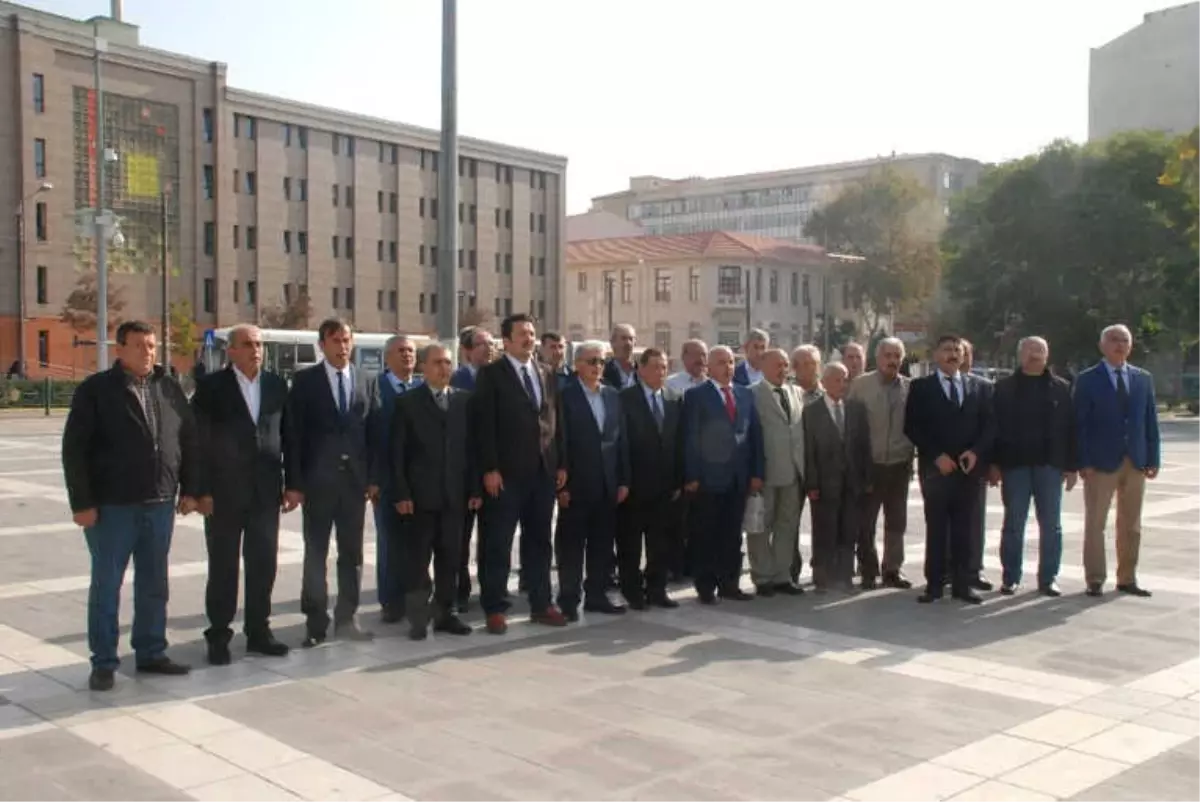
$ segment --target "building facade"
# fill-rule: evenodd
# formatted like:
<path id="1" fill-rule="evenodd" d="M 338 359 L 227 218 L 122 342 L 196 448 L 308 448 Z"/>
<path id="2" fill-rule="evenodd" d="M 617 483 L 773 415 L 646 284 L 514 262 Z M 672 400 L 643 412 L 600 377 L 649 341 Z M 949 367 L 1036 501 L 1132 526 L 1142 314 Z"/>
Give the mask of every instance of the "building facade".
<path id="1" fill-rule="evenodd" d="M 561 296 L 565 245 L 565 158 L 463 137 L 458 166 L 438 163 L 439 132 L 235 89 L 227 85 L 225 65 L 141 47 L 136 26 L 106 18 L 79 22 L 0 1 L 0 211 L 0 360 L 5 368 L 15 360 L 24 331 L 24 363 L 30 374 L 86 371 L 94 365 L 93 349 L 73 347 L 75 340 L 95 337 L 84 325 L 63 323 L 64 306 L 93 266 L 92 209 L 100 199 L 114 214 L 122 236 L 109 253 L 112 317 L 160 319 L 164 233 L 171 305 L 187 300 L 199 329 L 268 320 L 307 298 L 312 324 L 328 314 L 343 316 L 361 330 L 424 333 L 436 330 L 438 268 L 459 269 L 459 313 L 475 307 L 484 318 L 526 310 L 550 326 L 561 327 L 564 309 Z M 456 214 L 460 225 L 458 254 L 437 253 L 437 217 Z M 438 208 L 438 170 L 450 167 L 460 174 L 458 209 Z M 107 44 L 101 56 L 102 104 L 95 103 L 93 57 L 96 37 Z M 93 180 L 96 159 L 106 159 L 103 187 Z"/>
<path id="2" fill-rule="evenodd" d="M 1185 133 L 1200 124 L 1200 5 L 1194 2 L 1145 14 L 1141 24 L 1090 53 L 1088 134 L 1090 140 L 1103 139 L 1121 131 L 1140 130 L 1158 130 L 1175 134 Z"/>
<path id="3" fill-rule="evenodd" d="M 741 346 L 750 327 L 766 329 L 779 347 L 791 348 L 815 338 L 826 307 L 839 320 L 858 319 L 851 303 L 850 282 L 838 276 L 842 267 L 831 261 L 819 247 L 751 235 L 713 232 L 696 234 L 622 237 L 568 243 L 565 300 L 568 338 L 574 341 L 596 338 L 607 340 L 613 323 L 629 323 L 636 327 L 640 344 L 662 347 L 677 364 L 681 344 L 688 338 L 699 338 L 710 344 Z"/>
<path id="4" fill-rule="evenodd" d="M 593 209 L 611 212 L 641 225 L 648 234 L 672 235 L 712 231 L 726 231 L 784 239 L 807 244 L 820 244 L 819 237 L 807 238 L 803 230 L 811 213 L 838 196 L 845 187 L 886 166 L 907 174 L 929 189 L 936 201 L 933 207 L 942 220 L 948 215 L 950 198 L 976 183 L 984 166 L 978 161 L 939 154 L 906 155 L 772 172 L 707 179 L 696 177 L 676 180 L 651 176 L 631 177 L 629 190 L 593 198 Z"/>

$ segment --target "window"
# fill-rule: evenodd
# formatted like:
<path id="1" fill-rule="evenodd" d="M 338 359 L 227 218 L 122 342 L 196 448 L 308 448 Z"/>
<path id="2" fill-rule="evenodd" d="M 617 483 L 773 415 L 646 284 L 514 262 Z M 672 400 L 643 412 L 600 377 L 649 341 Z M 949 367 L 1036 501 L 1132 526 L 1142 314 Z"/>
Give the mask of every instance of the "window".
<path id="1" fill-rule="evenodd" d="M 438 250 L 437 246 L 431 246 L 429 250 L 430 256 L 430 266 L 434 267 L 438 267 L 439 262 L 438 257 Z"/>
<path id="2" fill-rule="evenodd" d="M 333 287 L 331 291 L 332 308 L 336 309 L 340 308 L 340 295 L 339 288 Z"/>
<path id="3" fill-rule="evenodd" d="M 536 317 L 540 320 L 545 320 L 545 302 L 542 298 L 537 301 L 537 310 Z"/>
<path id="4" fill-rule="evenodd" d="M 512 298 L 504 298 L 504 315 L 508 316 L 512 314 Z"/>
<path id="5" fill-rule="evenodd" d="M 245 117 L 246 137 L 251 140 L 255 140 L 257 132 L 256 121 L 255 117 Z"/>
<path id="6" fill-rule="evenodd" d="M 36 301 L 39 305 L 48 303 L 48 284 L 47 267 L 39 265 L 36 269 Z"/>
<path id="7" fill-rule="evenodd" d="M 396 214 L 398 209 L 398 198 L 397 193 L 393 192 L 389 194 L 388 203 L 389 213 Z"/>
<path id="8" fill-rule="evenodd" d="M 257 304 L 257 283 L 254 279 L 247 282 L 246 293 L 246 304 L 253 306 Z"/>
<path id="9" fill-rule="evenodd" d="M 719 266 L 718 271 L 718 297 L 723 302 L 728 302 L 740 298 L 742 294 L 742 269 L 737 266 Z"/>
<path id="10" fill-rule="evenodd" d="M 458 202 L 458 221 L 460 224 L 464 222 L 465 214 L 465 204 L 462 202 Z"/>
<path id="11" fill-rule="evenodd" d="M 212 313 L 214 310 L 214 279 L 210 278 L 205 278 L 203 282 L 203 311 L 206 313 Z"/>
<path id="12" fill-rule="evenodd" d="M 353 310 L 355 306 L 354 287 L 347 287 L 345 290 L 345 301 L 346 309 Z"/>
<path id="13" fill-rule="evenodd" d="M 332 151 L 334 155 L 339 155 L 341 148 L 341 135 L 334 133 L 332 136 Z M 336 302 L 333 306 L 337 307 Z"/>
<path id="14" fill-rule="evenodd" d="M 536 171 L 531 170 L 529 176 L 529 185 L 531 189 L 536 188 Z"/>
<path id="15" fill-rule="evenodd" d="M 379 163 L 385 163 L 386 146 L 384 142 L 378 142 L 378 159 Z M 380 308 L 382 308 L 382 304 L 380 301 Z"/>
<path id="16" fill-rule="evenodd" d="M 43 74 L 34 73 L 33 78 L 33 85 L 32 98 L 35 113 L 42 114 L 45 110 L 44 83 L 44 78 Z"/>
<path id="17" fill-rule="evenodd" d="M 546 187 L 546 177 L 545 173 L 539 173 L 539 187 L 537 188 L 544 190 Z"/>
<path id="18" fill-rule="evenodd" d="M 437 313 L 437 293 L 431 293 L 429 297 L 429 303 L 430 313 L 435 314 Z M 436 167 L 436 160 L 435 162 L 435 169 Z"/>
<path id="19" fill-rule="evenodd" d="M 471 249 L 468 254 L 468 266 L 469 270 L 473 271 L 477 271 L 477 252 L 475 249 Z"/>
<path id="20" fill-rule="evenodd" d="M 501 298 L 497 296 L 494 300 L 494 314 L 498 316 L 501 315 Z"/>
<path id="21" fill-rule="evenodd" d="M 513 256 L 511 253 L 507 253 L 504 258 L 505 264 L 505 273 L 511 275 L 513 266 Z"/>
<path id="22" fill-rule="evenodd" d="M 308 182 L 306 178 L 301 178 L 299 181 L 299 200 L 306 203 L 308 199 Z"/>
<path id="23" fill-rule="evenodd" d="M 384 193 L 381 189 L 377 193 L 377 209 L 379 213 L 382 213 L 384 209 Z"/>
<path id="24" fill-rule="evenodd" d="M 377 261 L 382 262 L 384 258 L 384 244 L 385 244 L 383 240 L 377 240 Z"/>
<path id="25" fill-rule="evenodd" d="M 769 276 L 768 292 L 769 294 L 769 302 L 773 304 L 778 303 L 778 289 L 779 277 L 778 270 L 773 269 Z"/>
<path id="26" fill-rule="evenodd" d="M 502 273 L 502 256 L 498 251 L 495 255 L 494 264 L 495 262 L 495 273 Z"/>
<path id="27" fill-rule="evenodd" d="M 285 253 L 290 254 L 292 250 L 292 232 L 286 229 L 283 233 L 283 248 Z"/>
<path id="28" fill-rule="evenodd" d="M 398 262 L 398 243 L 395 241 L 390 241 L 388 245 L 389 261 L 390 263 L 394 264 Z"/>
<path id="29" fill-rule="evenodd" d="M 426 261 L 425 248 L 425 244 L 420 244 L 418 250 L 418 259 L 419 265 L 425 265 Z"/>
<path id="30" fill-rule="evenodd" d="M 297 234 L 297 246 L 299 253 L 303 255 L 308 253 L 308 235 L 307 231 L 299 231 Z"/>
<path id="31" fill-rule="evenodd" d="M 659 268 L 655 270 L 655 301 L 659 303 L 671 303 L 672 274 L 670 270 Z"/>
<path id="32" fill-rule="evenodd" d="M 802 303 L 806 306 L 811 306 L 810 284 L 809 275 L 804 273 L 801 280 L 802 282 Z"/>
<path id="33" fill-rule="evenodd" d="M 384 290 L 377 290 L 377 310 L 381 311 L 383 310 Z M 381 147 L 382 150 L 382 144 Z"/>
<path id="34" fill-rule="evenodd" d="M 256 226 L 247 226 L 246 231 L 246 250 L 257 250 L 257 231 Z"/>
<path id="35" fill-rule="evenodd" d="M 545 214 L 538 214 L 538 233 L 545 233 Z"/>
<path id="36" fill-rule="evenodd" d="M 35 207 L 35 222 L 36 240 L 40 242 L 44 242 L 48 241 L 48 211 L 46 202 L 38 202 Z"/>
<path id="37" fill-rule="evenodd" d="M 499 207 L 494 210 L 495 226 L 500 228 L 501 222 L 501 211 Z"/>
<path id="38" fill-rule="evenodd" d="M 692 266 L 689 270 L 689 300 L 694 303 L 700 301 L 700 268 Z"/>
<path id="39" fill-rule="evenodd" d="M 340 238 L 336 235 L 331 236 L 331 244 L 332 256 L 337 259 L 340 255 Z"/>
<path id="40" fill-rule="evenodd" d="M 502 181 L 503 177 L 503 167 L 499 164 L 495 164 L 495 181 L 498 183 Z"/>
<path id="41" fill-rule="evenodd" d="M 291 293 L 292 285 L 289 283 L 285 283 L 283 286 L 283 295 L 285 303 L 291 303 L 292 297 L 292 291 Z"/>
<path id="42" fill-rule="evenodd" d="M 256 171 L 247 171 L 245 174 L 245 179 L 246 195 L 255 195 L 257 188 Z"/>
<path id="43" fill-rule="evenodd" d="M 469 222 L 473 225 L 477 223 L 477 207 L 475 204 L 471 204 L 469 208 Z"/>
<path id="44" fill-rule="evenodd" d="M 763 269 L 760 267 L 755 270 L 755 302 L 762 302 L 763 276 Z"/>
<path id="45" fill-rule="evenodd" d="M 45 330 L 39 330 L 37 335 L 38 341 L 37 349 L 39 366 L 44 368 L 49 366 L 49 331 Z"/>
<path id="46" fill-rule="evenodd" d="M 235 193 L 240 193 L 241 189 L 241 175 L 240 170 L 234 168 L 233 175 L 233 189 Z"/>
<path id="47" fill-rule="evenodd" d="M 671 333 L 670 324 L 665 322 L 660 322 L 655 324 L 655 347 L 663 351 L 664 353 L 669 354 L 671 350 Z"/>
<path id="48" fill-rule="evenodd" d="M 398 146 L 393 144 L 394 145 L 390 145 L 390 163 L 394 165 L 398 163 Z M 393 304 L 393 310 L 395 307 Z"/>
<path id="49" fill-rule="evenodd" d="M 464 266 L 464 249 L 459 248 L 457 252 L 457 265 L 458 269 L 462 269 Z"/>
<path id="50" fill-rule="evenodd" d="M 579 292 L 586 292 L 588 284 L 587 279 L 587 273 L 583 271 L 579 271 L 577 278 L 577 288 Z"/>
<path id="51" fill-rule="evenodd" d="M 633 289 L 634 279 L 631 271 L 622 271 L 621 276 L 621 304 L 631 304 L 633 300 Z"/>
<path id="52" fill-rule="evenodd" d="M 398 295 L 397 290 L 390 290 L 388 294 L 389 311 L 396 311 L 398 303 Z"/>
<path id="53" fill-rule="evenodd" d="M 308 143 L 308 129 L 302 126 L 297 128 L 297 136 L 300 149 L 307 149 Z"/>
<path id="54" fill-rule="evenodd" d="M 512 168 L 507 166 L 504 168 L 505 174 L 505 183 L 512 184 L 513 176 Z"/>
<path id="55" fill-rule="evenodd" d="M 546 261 L 545 257 L 539 257 L 538 262 L 538 276 L 545 276 L 546 268 Z"/>
<path id="56" fill-rule="evenodd" d="M 240 229 L 239 225 L 235 224 L 232 229 L 232 242 L 234 250 L 240 248 Z"/>
<path id="57" fill-rule="evenodd" d="M 505 228 L 510 229 L 512 228 L 512 209 L 505 209 L 504 214 Z"/>
<path id="58" fill-rule="evenodd" d="M 793 272 L 791 276 L 790 299 L 792 305 L 797 305 L 799 301 L 799 273 Z"/>
<path id="59" fill-rule="evenodd" d="M 424 218 L 426 209 L 426 201 L 424 197 L 419 198 L 419 217 Z"/>
<path id="60" fill-rule="evenodd" d="M 347 136 L 345 137 L 346 145 L 346 156 L 353 158 L 355 154 L 355 141 L 354 137 Z M 347 308 L 353 308 L 349 304 Z M 349 288 L 347 292 L 350 292 Z"/>
<path id="61" fill-rule="evenodd" d="M 210 256 L 214 255 L 216 234 L 215 231 L 215 223 L 207 220 L 204 224 L 203 247 L 204 255 Z"/>
<path id="62" fill-rule="evenodd" d="M 430 200 L 430 218 L 436 220 L 438 217 L 438 198 L 434 198 Z"/>
<path id="63" fill-rule="evenodd" d="M 468 159 L 468 173 L 470 178 L 476 178 L 477 174 L 477 162 L 473 159 Z"/>
<path id="64" fill-rule="evenodd" d="M 351 235 L 345 238 L 345 257 L 349 259 L 354 259 L 354 239 Z"/>
<path id="65" fill-rule="evenodd" d="M 335 208 L 339 205 L 340 197 L 340 189 L 339 185 L 335 184 L 332 187 L 331 198 L 332 204 Z"/>
<path id="66" fill-rule="evenodd" d="M 290 177 L 283 177 L 283 193 L 286 200 L 291 201 L 291 181 Z"/>
<path id="67" fill-rule="evenodd" d="M 34 142 L 34 160 L 35 176 L 38 178 L 45 178 L 47 173 L 46 166 L 46 145 L 45 140 L 41 138 L 37 138 Z"/>
<path id="68" fill-rule="evenodd" d="M 282 125 L 282 130 L 285 147 L 290 147 L 292 143 L 292 126 L 286 123 Z"/>
<path id="69" fill-rule="evenodd" d="M 529 258 L 529 273 L 531 276 L 535 275 L 536 261 L 535 257 L 531 256 Z"/>
<path id="70" fill-rule="evenodd" d="M 213 110 L 210 108 L 204 108 L 202 111 L 202 133 L 203 141 L 209 143 L 213 141 L 214 128 L 213 121 Z"/>
<path id="71" fill-rule="evenodd" d="M 214 195 L 215 173 L 215 169 L 213 165 L 203 165 L 203 195 L 205 199 L 211 200 Z"/>
<path id="72" fill-rule="evenodd" d="M 529 231 L 534 233 L 535 229 L 535 215 L 532 211 L 529 214 Z"/>
<path id="73" fill-rule="evenodd" d="M 354 187 L 348 185 L 345 189 L 345 206 L 348 208 L 354 208 Z"/>
<path id="74" fill-rule="evenodd" d="M 439 171 L 439 154 L 435 152 L 430 152 L 431 162 L 431 167 L 433 172 L 436 173 Z"/>
<path id="75" fill-rule="evenodd" d="M 419 313 L 424 315 L 425 311 L 425 294 L 420 292 L 419 297 Z"/>

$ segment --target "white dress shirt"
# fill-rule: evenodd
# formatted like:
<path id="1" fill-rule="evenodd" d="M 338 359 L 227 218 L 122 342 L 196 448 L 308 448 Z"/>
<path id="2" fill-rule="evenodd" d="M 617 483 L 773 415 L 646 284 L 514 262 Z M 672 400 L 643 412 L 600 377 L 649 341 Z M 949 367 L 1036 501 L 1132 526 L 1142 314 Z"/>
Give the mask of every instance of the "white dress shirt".
<path id="1" fill-rule="evenodd" d="M 682 394 L 687 390 L 704 383 L 706 379 L 705 377 L 695 378 L 685 371 L 680 371 L 668 377 L 666 381 L 666 386 Z"/>
<path id="2" fill-rule="evenodd" d="M 259 419 L 261 407 L 261 371 L 252 379 L 245 376 L 235 365 L 233 371 L 237 381 L 239 389 L 253 421 L 257 424 Z"/>
<path id="3" fill-rule="evenodd" d="M 353 398 L 353 384 L 350 364 L 348 361 L 346 366 L 339 370 L 334 368 L 328 361 L 323 361 L 324 368 L 334 401 L 335 408 L 340 412 L 338 390 L 338 373 L 342 375 L 343 379 L 346 405 L 348 410 Z"/>
<path id="4" fill-rule="evenodd" d="M 523 390 L 525 387 L 525 372 L 527 371 L 532 383 L 534 391 L 534 401 L 536 406 L 540 408 L 542 401 L 542 390 L 539 372 L 537 371 L 535 362 L 531 359 L 525 362 L 519 360 L 510 354 L 506 352 L 505 357 L 510 363 L 515 371 L 519 382 Z"/>

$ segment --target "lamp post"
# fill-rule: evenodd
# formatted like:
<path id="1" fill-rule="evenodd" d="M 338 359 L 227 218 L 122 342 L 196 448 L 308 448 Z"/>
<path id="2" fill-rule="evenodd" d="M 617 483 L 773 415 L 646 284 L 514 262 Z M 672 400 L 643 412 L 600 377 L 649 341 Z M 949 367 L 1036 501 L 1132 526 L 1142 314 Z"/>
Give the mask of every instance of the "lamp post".
<path id="1" fill-rule="evenodd" d="M 160 194 L 160 259 L 161 277 L 162 329 L 162 368 L 169 373 L 170 367 L 170 325 L 168 245 L 168 195 L 170 188 L 169 183 Z"/>
<path id="2" fill-rule="evenodd" d="M 449 345 L 457 338 L 458 308 L 453 301 L 458 295 L 458 278 L 454 256 L 458 251 L 458 173 L 457 104 L 456 0 L 443 0 L 441 69 L 441 98 L 442 102 L 440 150 L 438 245 L 442 258 L 437 277 L 437 285 L 442 301 L 437 318 L 438 338 Z"/>
<path id="3" fill-rule="evenodd" d="M 37 196 L 53 189 L 53 185 L 48 181 L 42 181 L 36 190 L 23 198 L 19 204 L 16 211 L 18 235 L 17 242 L 17 280 L 18 312 L 17 365 L 19 374 L 25 376 L 27 303 L 26 292 L 27 247 L 25 239 L 26 233 L 26 214 L 29 203 Z"/>
<path id="4" fill-rule="evenodd" d="M 112 232 L 112 221 L 104 209 L 104 184 L 105 164 L 108 154 L 104 146 L 104 130 L 105 126 L 101 74 L 101 55 L 107 48 L 107 41 L 100 37 L 99 22 L 96 21 L 93 30 L 93 73 L 96 119 L 95 141 L 94 145 L 95 157 L 96 205 L 94 211 L 94 228 L 97 281 L 96 338 L 97 344 L 97 372 L 108 368 L 108 307 L 107 241 Z"/>

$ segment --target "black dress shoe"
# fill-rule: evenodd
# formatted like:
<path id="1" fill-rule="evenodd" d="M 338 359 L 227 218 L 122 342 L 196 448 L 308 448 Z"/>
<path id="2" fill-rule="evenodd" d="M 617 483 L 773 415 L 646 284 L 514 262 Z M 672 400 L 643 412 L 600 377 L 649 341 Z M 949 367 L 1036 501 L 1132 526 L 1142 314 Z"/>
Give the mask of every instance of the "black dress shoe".
<path id="1" fill-rule="evenodd" d="M 704 591 L 698 593 L 698 599 L 701 604 L 712 606 L 719 605 L 720 600 L 714 591 Z"/>
<path id="2" fill-rule="evenodd" d="M 230 649 L 228 643 L 224 641 L 210 641 L 207 646 L 207 661 L 210 665 L 219 666 L 229 665 L 232 659 Z"/>
<path id="3" fill-rule="evenodd" d="M 625 613 L 626 609 L 624 605 L 616 604 L 607 599 L 593 602 L 585 602 L 583 608 L 585 612 L 595 613 L 609 615 L 620 615 Z"/>
<path id="4" fill-rule="evenodd" d="M 748 601 L 754 599 L 753 595 L 747 593 L 738 588 L 731 588 L 731 589 L 723 591 L 720 594 L 723 599 L 731 601 Z"/>
<path id="5" fill-rule="evenodd" d="M 968 589 L 952 593 L 952 598 L 968 604 L 975 605 L 982 604 L 983 600 L 975 591 L 969 588 Z"/>
<path id="6" fill-rule="evenodd" d="M 100 692 L 111 690 L 114 686 L 114 670 L 105 668 L 94 668 L 91 672 L 89 677 L 88 684 L 89 690 Z"/>
<path id="7" fill-rule="evenodd" d="M 567 608 L 562 608 L 561 611 L 566 621 L 570 623 L 577 623 L 580 619 L 578 608 L 574 607 L 569 607 Z"/>
<path id="8" fill-rule="evenodd" d="M 165 655 L 136 665 L 136 672 L 171 676 L 180 676 L 189 674 L 191 669 L 189 665 L 177 663 Z"/>
<path id="9" fill-rule="evenodd" d="M 1086 595 L 1090 597 L 1101 597 L 1103 594 L 1103 587 L 1101 583 L 1089 583 L 1086 589 Z"/>
<path id="10" fill-rule="evenodd" d="M 775 592 L 783 595 L 796 596 L 803 595 L 805 591 L 798 583 L 791 582 L 793 583 L 780 583 L 774 586 Z"/>
<path id="11" fill-rule="evenodd" d="M 435 632 L 445 633 L 460 636 L 470 635 L 473 628 L 454 615 L 448 615 L 435 621 L 433 628 Z"/>
<path id="12" fill-rule="evenodd" d="M 1134 583 L 1128 584 L 1119 584 L 1115 587 L 1119 592 L 1137 597 L 1148 598 L 1152 596 L 1151 592 Z"/>
<path id="13" fill-rule="evenodd" d="M 917 602 L 923 604 L 929 604 L 941 600 L 943 594 L 939 592 L 934 592 L 928 589 L 927 589 L 917 597 Z"/>
<path id="14" fill-rule="evenodd" d="M 394 624 L 403 621 L 405 617 L 405 609 L 401 606 L 392 604 L 382 606 L 380 618 L 381 622 L 385 624 Z"/>
<path id="15" fill-rule="evenodd" d="M 882 577 L 882 586 L 900 589 L 911 589 L 912 583 L 901 574 L 897 573 L 889 573 Z"/>
<path id="16" fill-rule="evenodd" d="M 870 578 L 865 578 L 860 581 L 860 588 L 864 591 L 872 591 L 878 588 L 879 585 L 876 579 Z"/>
<path id="17" fill-rule="evenodd" d="M 679 607 L 679 603 L 667 595 L 665 591 L 661 593 L 652 593 L 647 596 L 647 601 L 648 605 L 659 608 L 668 609 L 674 609 Z"/>
<path id="18" fill-rule="evenodd" d="M 425 640 L 427 637 L 427 627 L 423 625 L 413 625 L 410 629 L 408 636 L 410 640 L 417 641 Z"/>
<path id="19" fill-rule="evenodd" d="M 970 589 L 983 592 L 989 592 L 993 590 L 994 586 L 992 582 L 991 582 L 982 575 L 978 575 L 968 580 L 968 585 Z"/>
<path id="20" fill-rule="evenodd" d="M 775 596 L 775 586 L 763 584 L 764 585 L 756 585 L 756 594 L 761 597 L 768 598 Z"/>
<path id="21" fill-rule="evenodd" d="M 640 597 L 635 597 L 632 599 L 627 599 L 628 603 L 628 609 L 636 611 L 645 611 L 648 606 L 646 600 Z"/>
<path id="22" fill-rule="evenodd" d="M 1062 596 L 1062 591 L 1055 582 L 1049 582 L 1051 583 L 1039 586 L 1039 593 L 1044 596 L 1052 598 L 1057 598 Z"/>
<path id="23" fill-rule="evenodd" d="M 268 632 L 263 634 L 247 638 L 247 652 L 273 657 L 279 657 L 286 656 L 289 652 L 289 647 L 275 638 L 272 633 Z"/>
<path id="24" fill-rule="evenodd" d="M 322 633 L 310 633 L 302 643 L 302 647 L 307 649 L 316 647 L 326 642 L 327 636 L 323 631 Z"/>
<path id="25" fill-rule="evenodd" d="M 1006 596 L 1011 596 L 1016 593 L 1020 586 L 1019 584 L 1015 583 L 1010 584 L 1008 583 L 1001 584 L 1000 594 Z"/>

